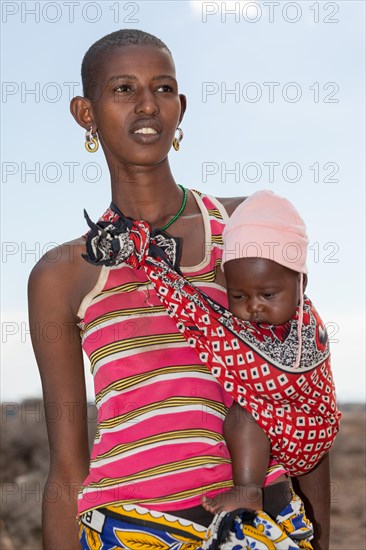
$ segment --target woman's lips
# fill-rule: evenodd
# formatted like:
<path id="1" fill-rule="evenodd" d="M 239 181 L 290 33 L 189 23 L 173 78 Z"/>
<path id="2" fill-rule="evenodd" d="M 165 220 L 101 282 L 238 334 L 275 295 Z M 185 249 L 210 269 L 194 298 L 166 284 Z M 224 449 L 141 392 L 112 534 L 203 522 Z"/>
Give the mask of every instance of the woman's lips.
<path id="1" fill-rule="evenodd" d="M 152 119 L 148 120 L 137 120 L 131 127 L 130 132 L 134 140 L 140 143 L 155 143 L 160 138 L 161 130 L 162 130 L 161 125 L 159 121 Z"/>
<path id="2" fill-rule="evenodd" d="M 136 132 L 131 134 L 133 139 L 137 142 L 139 143 L 148 144 L 153 143 L 160 139 L 160 134 L 156 132 Z"/>
<path id="3" fill-rule="evenodd" d="M 152 143 L 156 142 L 159 138 L 161 133 L 161 127 L 160 123 L 156 120 L 145 120 L 136 121 L 131 127 L 130 132 L 136 142 L 143 143 L 143 144 Z"/>

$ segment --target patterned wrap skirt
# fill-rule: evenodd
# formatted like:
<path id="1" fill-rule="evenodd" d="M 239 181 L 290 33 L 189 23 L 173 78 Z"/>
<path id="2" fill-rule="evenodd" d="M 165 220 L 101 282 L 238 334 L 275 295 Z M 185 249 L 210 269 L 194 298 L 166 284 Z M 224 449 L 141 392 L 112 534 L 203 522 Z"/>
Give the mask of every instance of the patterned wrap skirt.
<path id="1" fill-rule="evenodd" d="M 311 540 L 313 534 L 312 523 L 306 518 L 302 500 L 294 493 L 292 500 L 277 517 L 275 521 L 263 511 L 256 512 L 240 510 L 229 513 L 223 512 L 215 516 L 211 525 L 207 528 L 188 520 L 134 505 L 110 506 L 87 512 L 79 518 L 81 550 L 218 550 L 238 550 L 242 548 L 254 550 L 295 550 L 300 548 L 312 550 Z"/>

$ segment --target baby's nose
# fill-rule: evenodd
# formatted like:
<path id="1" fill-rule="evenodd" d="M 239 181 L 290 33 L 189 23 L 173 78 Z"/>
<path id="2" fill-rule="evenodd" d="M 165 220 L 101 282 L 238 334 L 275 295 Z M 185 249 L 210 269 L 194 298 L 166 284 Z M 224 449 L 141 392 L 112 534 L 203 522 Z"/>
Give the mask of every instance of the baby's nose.
<path id="1" fill-rule="evenodd" d="M 259 299 L 257 298 L 251 298 L 249 301 L 249 302 L 247 307 L 249 312 L 252 313 L 258 312 L 263 310 L 263 305 Z"/>

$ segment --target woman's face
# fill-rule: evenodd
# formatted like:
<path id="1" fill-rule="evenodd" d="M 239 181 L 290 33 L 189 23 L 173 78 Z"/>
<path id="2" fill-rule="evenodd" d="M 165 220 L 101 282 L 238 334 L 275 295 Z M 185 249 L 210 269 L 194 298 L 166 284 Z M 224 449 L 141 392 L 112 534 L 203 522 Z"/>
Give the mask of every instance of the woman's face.
<path id="1" fill-rule="evenodd" d="M 92 101 L 90 108 L 107 160 L 143 166 L 161 163 L 166 157 L 171 147 L 176 128 L 183 116 L 185 108 L 185 97 L 178 94 L 178 88 L 175 76 L 175 70 L 172 58 L 166 51 L 154 46 L 144 46 L 126 46 L 114 49 L 107 53 L 99 60 L 96 75 L 97 84 L 96 99 Z"/>

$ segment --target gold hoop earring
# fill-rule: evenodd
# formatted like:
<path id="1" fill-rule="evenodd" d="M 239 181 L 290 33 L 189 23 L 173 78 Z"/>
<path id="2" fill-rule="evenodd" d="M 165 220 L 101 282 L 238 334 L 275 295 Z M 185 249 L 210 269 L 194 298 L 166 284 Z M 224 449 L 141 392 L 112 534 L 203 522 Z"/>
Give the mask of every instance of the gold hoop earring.
<path id="1" fill-rule="evenodd" d="M 93 128 L 94 127 L 90 126 L 90 129 L 86 131 L 85 138 L 85 147 L 88 152 L 93 153 L 97 151 L 99 147 L 98 134 L 97 132 L 93 132 Z"/>
<path id="2" fill-rule="evenodd" d="M 173 146 L 176 151 L 179 151 L 180 147 L 180 143 L 182 140 L 184 135 L 182 130 L 179 126 L 177 129 L 179 135 L 177 136 L 179 137 L 174 137 L 173 142 Z"/>

